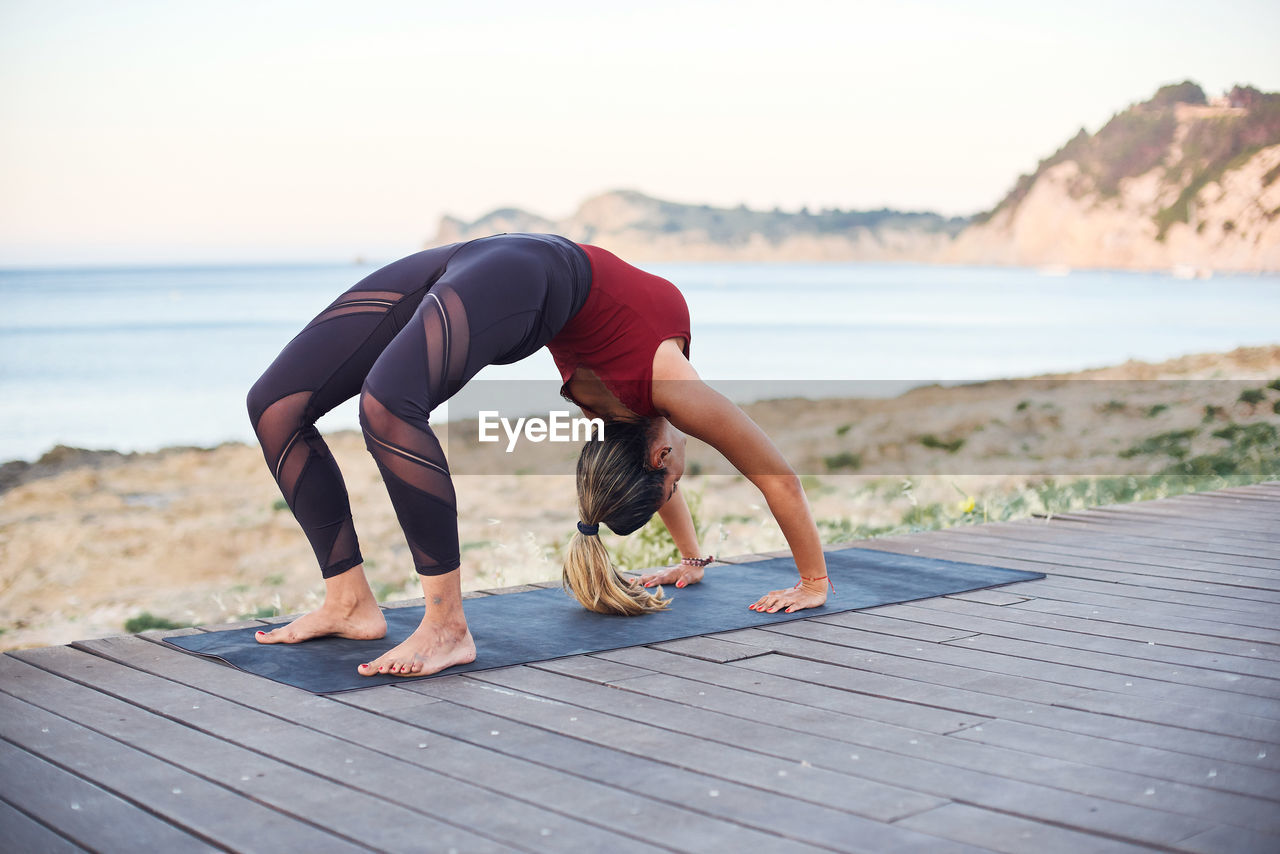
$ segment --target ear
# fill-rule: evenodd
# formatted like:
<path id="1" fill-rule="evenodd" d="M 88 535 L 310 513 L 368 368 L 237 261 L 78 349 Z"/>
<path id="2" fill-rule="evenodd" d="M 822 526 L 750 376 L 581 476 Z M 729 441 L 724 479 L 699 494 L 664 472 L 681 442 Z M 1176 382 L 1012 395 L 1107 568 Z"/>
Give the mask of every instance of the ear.
<path id="1" fill-rule="evenodd" d="M 665 460 L 667 456 L 672 450 L 672 446 L 665 446 L 655 445 L 650 451 L 650 467 L 654 469 L 665 469 Z"/>

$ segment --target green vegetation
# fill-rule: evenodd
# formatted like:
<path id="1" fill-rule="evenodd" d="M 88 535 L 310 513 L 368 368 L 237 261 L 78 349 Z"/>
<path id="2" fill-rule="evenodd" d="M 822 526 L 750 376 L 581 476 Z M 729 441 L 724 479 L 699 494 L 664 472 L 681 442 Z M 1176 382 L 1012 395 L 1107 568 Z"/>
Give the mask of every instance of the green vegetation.
<path id="1" fill-rule="evenodd" d="M 1150 437 L 1118 453 L 1121 458 L 1131 458 L 1138 455 L 1151 455 L 1156 454 L 1170 456 L 1180 460 L 1190 453 L 1189 444 L 1191 439 L 1199 432 L 1195 429 L 1168 431 Z"/>
<path id="2" fill-rule="evenodd" d="M 289 509 L 287 503 L 282 497 L 273 501 L 272 510 L 277 512 L 286 511 Z"/>
<path id="3" fill-rule="evenodd" d="M 1251 409 L 1256 409 L 1256 406 L 1265 400 L 1265 393 L 1263 389 L 1260 388 L 1256 389 L 1248 389 L 1241 391 L 1237 401 L 1249 405 Z"/>
<path id="4" fill-rule="evenodd" d="M 137 616 L 126 620 L 124 624 L 124 631 L 130 634 L 135 634 L 146 631 L 156 629 L 164 630 L 185 628 L 189 627 L 190 623 L 181 623 L 172 621 L 166 618 L 155 616 L 145 611 Z"/>
<path id="5" fill-rule="evenodd" d="M 1208 101 L 1202 87 L 1189 80 L 1181 83 L 1162 86 L 1147 103 L 1148 106 L 1156 107 L 1173 106 L 1179 103 L 1187 103 L 1195 105 L 1206 105 Z"/>
<path id="6" fill-rule="evenodd" d="M 824 457 L 824 463 L 828 471 L 837 471 L 843 469 L 858 469 L 861 465 L 861 456 L 850 452 L 843 452 L 830 456 Z"/>
<path id="7" fill-rule="evenodd" d="M 1204 414 L 1202 419 L 1202 423 L 1208 423 L 1217 419 L 1225 415 L 1225 411 L 1223 407 L 1206 403 L 1204 407 Z"/>
<path id="8" fill-rule="evenodd" d="M 1246 113 L 1203 120 L 1192 125 L 1182 143 L 1182 157 L 1170 178 L 1189 181 L 1174 203 L 1156 213 L 1155 221 L 1158 227 L 1157 239 L 1163 239 L 1169 227 L 1178 222 L 1189 222 L 1191 206 L 1200 190 L 1246 162 L 1261 148 L 1280 142 L 1280 93 L 1263 93 L 1254 88 L 1236 86 L 1227 96 L 1232 105 L 1246 108 Z"/>
<path id="9" fill-rule="evenodd" d="M 848 433 L 852 427 L 852 424 L 844 424 L 837 427 L 834 434 L 838 437 L 842 437 Z"/>
<path id="10" fill-rule="evenodd" d="M 261 606 L 250 612 L 241 613 L 237 618 L 241 620 L 256 619 L 264 619 L 279 616 L 280 612 L 278 608 L 274 606 Z"/>
<path id="11" fill-rule="evenodd" d="M 1153 418 L 1170 408 L 1168 404 L 1161 403 L 1150 406 L 1144 413 L 1146 418 Z"/>
<path id="12" fill-rule="evenodd" d="M 1227 445 L 1212 452 L 1180 461 L 1161 470 L 1161 475 L 1212 476 L 1248 476 L 1264 479 L 1276 476 L 1280 467 L 1280 432 L 1275 425 L 1267 422 L 1256 422 L 1245 425 L 1234 423 L 1212 433 L 1213 437 L 1223 440 Z"/>
<path id="13" fill-rule="evenodd" d="M 932 448 L 944 450 L 950 453 L 955 453 L 963 446 L 965 439 L 959 438 L 949 441 L 945 441 L 938 438 L 932 434 L 924 434 L 919 439 L 921 445 L 928 448 Z"/>
<path id="14" fill-rule="evenodd" d="M 913 501 L 897 523 L 875 526 L 854 523 L 848 519 L 817 519 L 817 524 L 824 544 L 994 521 L 1005 521 L 1032 515 L 1051 516 L 1084 508 L 1157 499 L 1181 494 L 1239 486 L 1276 478 L 1280 473 L 1280 429 L 1267 421 L 1247 424 L 1232 423 L 1210 434 L 1226 444 L 1207 454 L 1190 457 L 1189 442 L 1196 430 L 1172 431 L 1150 437 L 1120 456 L 1164 453 L 1177 460 L 1156 474 L 1058 478 L 1048 477 L 1020 488 L 988 493 L 957 504 L 936 502 L 919 505 L 914 499 L 911 479 L 904 480 L 895 491 Z"/>
<path id="15" fill-rule="evenodd" d="M 1106 413 L 1123 412 L 1126 408 L 1126 403 L 1122 401 L 1114 399 L 1111 399 L 1104 404 L 1100 409 L 1101 412 Z"/>

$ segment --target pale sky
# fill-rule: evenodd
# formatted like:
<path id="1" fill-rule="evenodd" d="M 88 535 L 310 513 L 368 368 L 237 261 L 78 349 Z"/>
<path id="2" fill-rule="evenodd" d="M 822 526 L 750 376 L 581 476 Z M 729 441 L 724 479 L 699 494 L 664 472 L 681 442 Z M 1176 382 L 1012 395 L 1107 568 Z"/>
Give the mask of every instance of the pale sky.
<path id="1" fill-rule="evenodd" d="M 1165 84 L 1193 78 L 1212 96 L 1239 82 L 1280 91 L 1280 2 L 1253 2 L 903 2 L 753 2 L 479 2 L 279 0 L 0 0 L 0 265 L 49 264 L 393 259 L 422 247 L 444 212 L 472 218 L 502 205 L 563 217 L 589 194 L 624 187 L 683 202 L 770 207 L 896 208 L 966 214 L 986 209 L 1082 126 L 1093 132 L 1113 114 Z"/>

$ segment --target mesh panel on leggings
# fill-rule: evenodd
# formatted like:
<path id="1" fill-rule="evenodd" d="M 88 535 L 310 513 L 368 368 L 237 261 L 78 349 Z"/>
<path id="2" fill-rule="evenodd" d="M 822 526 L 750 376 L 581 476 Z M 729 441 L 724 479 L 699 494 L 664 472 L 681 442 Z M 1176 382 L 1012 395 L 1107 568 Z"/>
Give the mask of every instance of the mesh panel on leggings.
<path id="1" fill-rule="evenodd" d="M 421 338 L 398 336 L 378 360 L 361 397 L 360 416 L 368 447 L 381 471 L 420 575 L 443 574 L 459 567 L 460 561 L 456 515 L 456 496 L 444 453 L 428 421 L 432 408 L 447 399 L 471 377 L 468 367 L 470 337 L 466 310 L 460 298 L 450 287 L 438 285 L 424 297 L 415 317 L 422 330 Z M 378 396 L 379 379 L 406 369 L 412 364 L 425 369 L 427 386 L 393 382 L 392 388 L 414 388 L 414 398 L 399 399 L 395 414 Z"/>

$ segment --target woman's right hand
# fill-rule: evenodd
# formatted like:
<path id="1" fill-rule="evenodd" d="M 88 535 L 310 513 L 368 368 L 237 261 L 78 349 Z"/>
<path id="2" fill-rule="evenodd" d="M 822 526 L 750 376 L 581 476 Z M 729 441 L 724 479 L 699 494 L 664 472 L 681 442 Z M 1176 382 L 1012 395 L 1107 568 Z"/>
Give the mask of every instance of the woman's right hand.
<path id="1" fill-rule="evenodd" d="M 682 588 L 697 583 L 702 579 L 704 572 L 703 567 L 686 565 L 682 563 L 639 577 L 639 583 L 646 588 L 661 584 L 672 584 L 678 588 Z"/>

